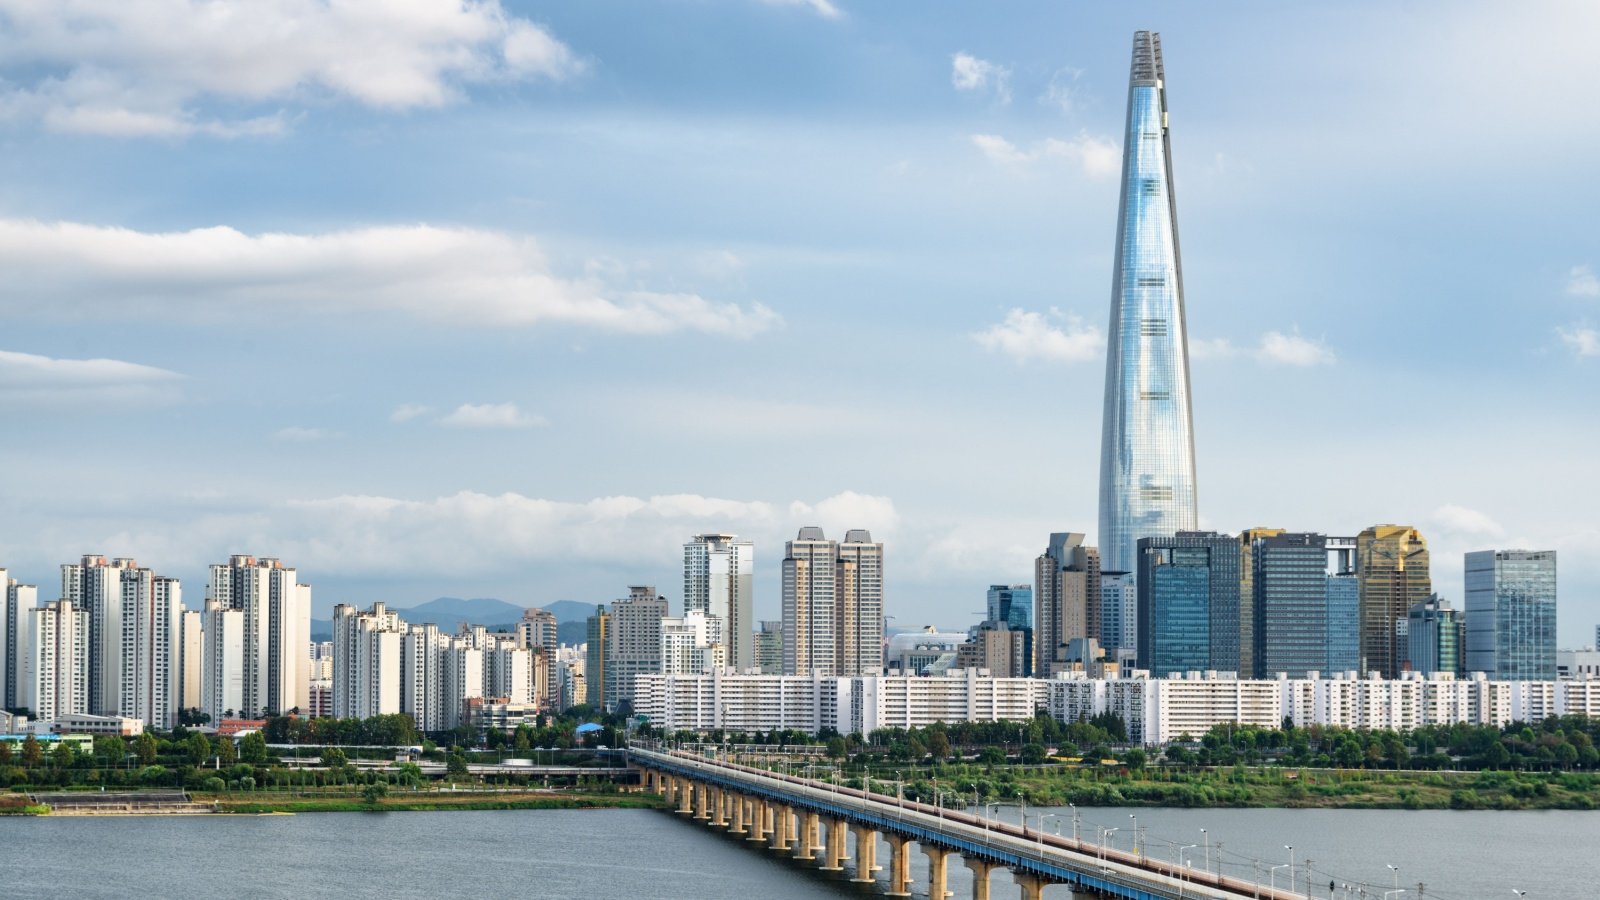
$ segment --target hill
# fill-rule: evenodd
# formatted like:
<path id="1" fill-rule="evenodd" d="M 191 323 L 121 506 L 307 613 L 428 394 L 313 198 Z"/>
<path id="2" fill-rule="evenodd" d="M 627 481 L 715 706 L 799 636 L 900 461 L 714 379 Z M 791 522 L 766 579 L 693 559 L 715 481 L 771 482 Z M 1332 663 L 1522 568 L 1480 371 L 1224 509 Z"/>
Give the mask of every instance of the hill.
<path id="1" fill-rule="evenodd" d="M 482 624 L 493 630 L 508 630 L 521 618 L 524 607 L 493 598 L 474 598 L 470 599 L 443 597 L 409 608 L 394 608 L 402 620 L 413 624 L 433 623 L 444 632 L 455 632 L 461 623 Z M 586 638 L 586 619 L 594 612 L 595 604 L 579 601 L 563 600 L 548 604 L 544 608 L 556 616 L 558 624 L 558 643 L 581 644 Z M 311 624 L 311 639 L 315 641 L 331 640 L 332 630 L 331 620 L 312 619 Z"/>

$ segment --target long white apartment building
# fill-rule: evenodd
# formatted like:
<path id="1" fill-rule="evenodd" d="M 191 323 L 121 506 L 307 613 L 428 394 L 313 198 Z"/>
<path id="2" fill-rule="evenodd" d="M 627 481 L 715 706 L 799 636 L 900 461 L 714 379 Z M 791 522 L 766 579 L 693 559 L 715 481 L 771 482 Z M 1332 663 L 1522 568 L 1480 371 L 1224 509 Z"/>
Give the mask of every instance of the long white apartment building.
<path id="1" fill-rule="evenodd" d="M 62 599 L 26 610 L 26 625 L 19 633 L 18 641 L 21 664 L 17 682 L 17 706 L 28 708 L 36 721 L 52 721 L 62 716 L 88 713 L 90 669 L 89 617 L 86 611 L 78 609 L 68 600 Z"/>

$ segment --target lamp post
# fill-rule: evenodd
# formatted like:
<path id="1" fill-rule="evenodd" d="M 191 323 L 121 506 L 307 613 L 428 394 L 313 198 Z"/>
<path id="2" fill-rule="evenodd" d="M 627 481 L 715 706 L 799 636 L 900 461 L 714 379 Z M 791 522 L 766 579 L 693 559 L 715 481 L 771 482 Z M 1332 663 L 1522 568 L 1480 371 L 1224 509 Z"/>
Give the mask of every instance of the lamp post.
<path id="1" fill-rule="evenodd" d="M 1210 871 L 1209 850 L 1209 837 L 1207 829 L 1201 828 L 1199 831 L 1203 838 L 1204 850 L 1204 869 L 1208 872 Z"/>
<path id="2" fill-rule="evenodd" d="M 1139 845 L 1139 835 L 1136 814 L 1130 814 L 1129 817 L 1132 821 L 1132 833 L 1133 831 L 1132 844 L 1133 852 L 1135 856 L 1140 856 Z"/>
<path id="3" fill-rule="evenodd" d="M 1284 849 L 1289 852 L 1289 865 L 1290 889 L 1291 893 L 1295 890 L 1294 851 L 1293 845 L 1284 845 Z"/>
<path id="4" fill-rule="evenodd" d="M 1270 874 L 1269 887 L 1275 891 L 1275 877 L 1277 869 L 1290 868 L 1290 864 L 1281 864 L 1279 865 L 1270 867 Z"/>
<path id="5" fill-rule="evenodd" d="M 1398 866 L 1391 864 L 1386 864 L 1386 867 L 1390 869 L 1394 874 L 1394 887 L 1398 890 Z"/>
<path id="6" fill-rule="evenodd" d="M 1100 828 L 1101 834 L 1100 858 L 1103 864 L 1106 857 L 1107 844 L 1110 836 L 1121 829 L 1115 828 L 1107 828 L 1104 826 L 1096 826 Z"/>
<path id="7" fill-rule="evenodd" d="M 1075 804 L 1069 802 L 1069 806 L 1072 810 L 1073 830 L 1073 839 L 1075 846 L 1079 844 L 1080 832 L 1080 813 Z"/>
<path id="8" fill-rule="evenodd" d="M 1041 857 L 1043 854 L 1044 823 L 1046 819 L 1051 819 L 1060 818 L 1059 814 L 1050 814 L 1040 813 L 1038 824 L 1038 841 Z"/>

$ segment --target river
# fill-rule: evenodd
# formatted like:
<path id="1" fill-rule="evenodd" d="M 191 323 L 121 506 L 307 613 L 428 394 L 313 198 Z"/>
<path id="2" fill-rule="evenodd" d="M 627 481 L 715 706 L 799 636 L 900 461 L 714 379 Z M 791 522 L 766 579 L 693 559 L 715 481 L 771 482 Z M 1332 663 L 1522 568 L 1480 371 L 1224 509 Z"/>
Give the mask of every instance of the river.
<path id="1" fill-rule="evenodd" d="M 863 896 L 860 887 L 656 810 L 581 810 L 314 814 L 262 817 L 0 818 L 0 894 L 17 897 L 119 898 L 134 896 L 433 898 L 443 896 L 546 898 L 660 898 L 664 900 L 779 900 Z M 1109 839 L 1126 850 L 1134 814 L 1151 855 L 1171 859 L 1175 845 L 1201 844 L 1183 855 L 1199 866 L 1209 840 L 1213 867 L 1221 862 L 1230 874 L 1249 872 L 1253 858 L 1274 866 L 1289 863 L 1285 844 L 1294 845 L 1297 883 L 1303 885 L 1305 860 L 1313 859 L 1313 897 L 1328 897 L 1329 871 L 1337 884 L 1367 882 L 1370 898 L 1392 889 L 1396 864 L 1404 900 L 1414 898 L 1419 880 L 1427 885 L 1423 897 L 1445 900 L 1513 898 L 1512 889 L 1527 890 L 1530 900 L 1586 900 L 1600 895 L 1600 813 L 1313 810 L 1084 809 L 1079 824 L 1086 839 L 1098 839 L 1098 826 L 1120 829 Z M 1070 809 L 1028 810 L 1030 826 L 1043 811 L 1048 828 L 1072 832 Z M 958 900 L 972 896 L 966 868 L 952 865 L 950 886 Z M 1004 871 L 993 876 L 995 900 L 1017 896 Z M 920 891 L 926 891 L 925 860 L 917 853 L 912 867 Z M 1071 893 L 1059 885 L 1045 892 L 1053 900 L 1067 900 Z M 1019 810 L 1008 807 L 997 814 L 1015 823 Z"/>

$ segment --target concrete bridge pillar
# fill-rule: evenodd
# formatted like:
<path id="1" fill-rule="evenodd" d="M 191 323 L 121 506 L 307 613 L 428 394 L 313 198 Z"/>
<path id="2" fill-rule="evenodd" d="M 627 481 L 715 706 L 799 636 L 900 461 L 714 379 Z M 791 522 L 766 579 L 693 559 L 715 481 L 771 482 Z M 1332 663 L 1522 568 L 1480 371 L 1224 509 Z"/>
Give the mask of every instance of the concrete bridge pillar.
<path id="1" fill-rule="evenodd" d="M 695 785 L 694 819 L 705 822 L 709 817 L 708 813 L 710 786 L 702 782 Z"/>
<path id="2" fill-rule="evenodd" d="M 1041 900 L 1043 889 L 1048 882 L 1039 877 L 1018 872 L 1013 872 L 1014 881 L 1021 887 L 1021 900 Z"/>
<path id="3" fill-rule="evenodd" d="M 747 798 L 741 794 L 735 793 L 731 795 L 733 821 L 730 830 L 731 834 L 744 834 L 747 832 L 745 814 Z"/>
<path id="4" fill-rule="evenodd" d="M 722 828 L 727 828 L 727 807 L 728 795 L 727 791 L 720 787 L 713 787 L 713 794 L 712 813 L 710 823 L 713 827 Z"/>
<path id="5" fill-rule="evenodd" d="M 948 859 L 952 851 L 940 847 L 924 845 L 923 850 L 929 861 L 929 900 L 939 900 L 953 895 L 952 891 L 948 890 Z"/>
<path id="6" fill-rule="evenodd" d="M 857 825 L 854 830 L 856 837 L 856 877 L 851 881 L 862 883 L 870 883 L 875 880 L 872 874 L 876 869 L 876 854 L 877 832 L 871 827 Z"/>
<path id="7" fill-rule="evenodd" d="M 964 858 L 963 863 L 973 872 L 973 900 L 990 900 L 990 875 L 997 865 L 980 859 Z"/>
<path id="8" fill-rule="evenodd" d="M 774 803 L 773 808 L 774 824 L 770 849 L 784 851 L 788 851 L 792 839 L 793 819 L 792 808 L 786 805 Z"/>
<path id="9" fill-rule="evenodd" d="M 893 897 L 910 897 L 911 876 L 910 871 L 910 839 L 894 833 L 888 833 L 887 839 L 891 847 L 891 858 L 889 870 L 889 888 L 885 895 Z"/>
<path id="10" fill-rule="evenodd" d="M 677 812 L 684 815 L 690 815 L 693 811 L 691 803 L 694 790 L 693 782 L 685 778 L 678 778 L 677 794 L 679 805 Z"/>
<path id="11" fill-rule="evenodd" d="M 842 871 L 844 861 L 848 858 L 848 849 L 846 845 L 848 838 L 848 825 L 843 819 L 827 819 L 822 824 L 822 830 L 826 840 L 826 850 L 821 868 L 828 871 Z"/>
<path id="12" fill-rule="evenodd" d="M 746 840 L 753 842 L 765 842 L 767 838 L 766 813 L 766 806 L 764 801 L 756 797 L 752 797 L 748 799 L 749 805 L 749 817 L 748 821 L 749 835 Z"/>
<path id="13" fill-rule="evenodd" d="M 814 812 L 796 810 L 800 820 L 797 842 L 795 842 L 794 855 L 796 859 L 809 861 L 815 858 L 814 851 L 820 848 L 817 839 L 818 814 Z"/>

